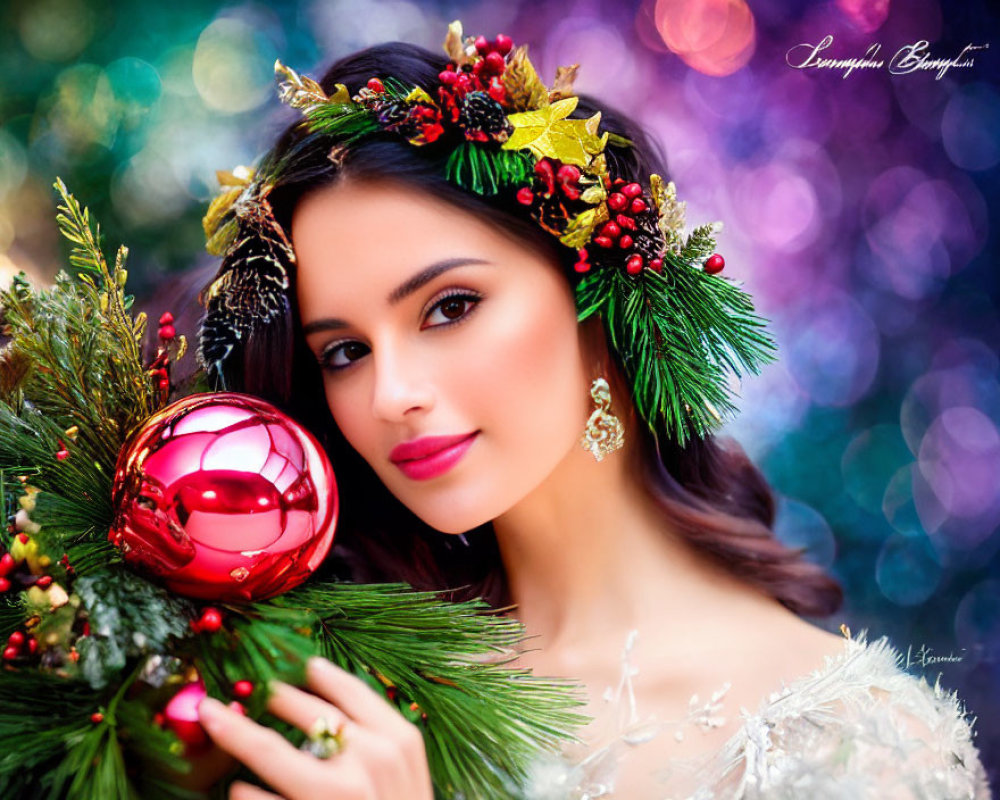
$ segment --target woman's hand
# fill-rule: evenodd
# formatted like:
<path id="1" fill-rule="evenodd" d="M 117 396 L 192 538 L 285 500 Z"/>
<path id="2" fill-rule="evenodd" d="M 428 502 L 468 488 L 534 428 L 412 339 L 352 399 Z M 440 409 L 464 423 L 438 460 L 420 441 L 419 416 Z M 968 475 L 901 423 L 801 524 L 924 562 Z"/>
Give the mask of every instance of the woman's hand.
<path id="1" fill-rule="evenodd" d="M 341 800 L 433 800 L 433 791 L 421 732 L 357 677 L 322 658 L 311 658 L 307 665 L 307 680 L 310 693 L 280 682 L 273 684 L 267 710 L 306 732 L 316 729 L 318 720 L 325 720 L 334 732 L 342 726 L 342 751 L 324 760 L 294 747 L 276 731 L 257 724 L 210 697 L 199 705 L 200 722 L 219 747 L 236 757 L 281 795 L 272 794 L 244 782 L 233 783 L 229 800 L 273 800 L 278 796 L 293 800 L 315 800 L 324 796 Z"/>

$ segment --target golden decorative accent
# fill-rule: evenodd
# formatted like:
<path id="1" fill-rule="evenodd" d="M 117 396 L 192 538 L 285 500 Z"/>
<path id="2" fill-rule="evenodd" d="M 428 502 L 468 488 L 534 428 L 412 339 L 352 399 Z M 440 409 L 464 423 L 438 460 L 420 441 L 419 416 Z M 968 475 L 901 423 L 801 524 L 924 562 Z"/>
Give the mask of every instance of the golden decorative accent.
<path id="1" fill-rule="evenodd" d="M 578 249 L 584 247 L 590 239 L 596 226 L 601 224 L 609 219 L 609 215 L 606 204 L 602 203 L 599 206 L 589 209 L 578 214 L 569 221 L 564 232 L 559 239 L 561 243 L 574 249 Z M 595 186 L 590 188 L 599 188 Z"/>
<path id="2" fill-rule="evenodd" d="M 591 389 L 591 396 L 597 407 L 588 420 L 584 433 L 580 440 L 582 447 L 591 452 L 597 461 L 602 461 L 604 457 L 621 448 L 624 443 L 624 427 L 619 418 L 610 413 L 611 399 L 609 383 L 602 377 L 598 377 L 593 382 Z"/>
<path id="3" fill-rule="evenodd" d="M 292 69 L 282 64 L 280 60 L 276 60 L 274 67 L 276 76 L 286 78 L 279 86 L 279 96 L 281 101 L 293 108 L 301 109 L 305 112 L 316 106 L 330 102 L 330 99 L 320 85 L 311 78 L 300 75 Z"/>
<path id="4" fill-rule="evenodd" d="M 527 54 L 528 50 L 527 45 L 520 45 L 509 55 L 508 62 L 502 78 L 509 106 L 519 112 L 534 110 L 550 105 L 550 92 L 541 80 Z"/>
<path id="5" fill-rule="evenodd" d="M 443 48 L 449 59 L 459 68 L 466 63 L 471 60 L 471 56 L 468 52 L 463 33 L 463 27 L 460 20 L 455 20 L 448 27 L 448 31 L 443 46 Z"/>
<path id="6" fill-rule="evenodd" d="M 607 139 L 607 133 L 598 136 L 597 132 L 600 121 L 600 112 L 585 120 L 570 120 L 566 118 L 575 110 L 578 103 L 577 96 L 561 100 L 537 110 L 512 114 L 507 117 L 515 130 L 502 148 L 511 150 L 528 149 L 538 158 L 556 158 L 565 163 L 587 168 L 595 155 L 602 152 Z"/>
<path id="7" fill-rule="evenodd" d="M 556 76 L 553 84 L 548 93 L 549 102 L 554 102 L 558 100 L 570 97 L 575 95 L 573 86 L 579 66 L 579 64 L 575 64 L 568 66 L 558 67 L 556 71 Z"/>
<path id="8" fill-rule="evenodd" d="M 651 194 L 659 214 L 658 226 L 664 236 L 667 249 L 676 253 L 681 251 L 683 245 L 682 236 L 685 223 L 686 202 L 677 200 L 675 184 L 671 181 L 664 185 L 662 177 L 653 173 L 650 177 Z"/>

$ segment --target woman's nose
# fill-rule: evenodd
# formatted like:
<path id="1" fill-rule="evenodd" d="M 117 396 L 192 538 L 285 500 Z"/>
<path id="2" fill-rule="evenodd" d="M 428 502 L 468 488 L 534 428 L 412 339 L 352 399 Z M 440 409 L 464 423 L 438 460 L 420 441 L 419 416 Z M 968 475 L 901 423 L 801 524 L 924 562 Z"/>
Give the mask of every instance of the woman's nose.
<path id="1" fill-rule="evenodd" d="M 428 367 L 417 354 L 400 346 L 384 345 L 374 351 L 374 381 L 372 407 L 374 416 L 389 421 L 398 421 L 417 409 L 429 410 L 432 403 Z"/>

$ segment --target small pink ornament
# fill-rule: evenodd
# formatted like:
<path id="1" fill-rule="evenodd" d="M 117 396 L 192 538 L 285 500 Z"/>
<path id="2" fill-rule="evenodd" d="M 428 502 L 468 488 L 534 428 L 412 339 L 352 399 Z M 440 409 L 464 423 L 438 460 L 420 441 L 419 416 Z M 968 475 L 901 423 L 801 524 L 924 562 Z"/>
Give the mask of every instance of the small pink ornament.
<path id="1" fill-rule="evenodd" d="M 209 737 L 199 721 L 198 706 L 206 696 L 204 684 L 200 681 L 188 684 L 175 694 L 162 711 L 163 725 L 173 731 L 185 746 L 185 753 L 189 755 L 206 749 L 209 744 Z"/>

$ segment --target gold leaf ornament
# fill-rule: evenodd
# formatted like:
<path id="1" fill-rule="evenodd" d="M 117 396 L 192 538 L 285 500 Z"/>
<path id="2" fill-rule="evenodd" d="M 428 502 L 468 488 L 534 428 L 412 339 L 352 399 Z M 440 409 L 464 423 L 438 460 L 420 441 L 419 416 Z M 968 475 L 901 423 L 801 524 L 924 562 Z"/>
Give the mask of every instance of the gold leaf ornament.
<path id="1" fill-rule="evenodd" d="M 590 240 L 596 227 L 609 219 L 609 214 L 605 203 L 599 206 L 579 213 L 569 221 L 565 230 L 560 237 L 560 242 L 566 246 L 575 249 L 583 248 Z"/>
<path id="2" fill-rule="evenodd" d="M 449 59 L 459 68 L 470 61 L 474 60 L 473 56 L 468 52 L 469 48 L 466 42 L 463 33 L 463 27 L 460 20 L 455 20 L 448 27 L 448 31 L 443 46 L 443 48 Z M 473 45 L 472 52 L 476 52 Z"/>
<path id="3" fill-rule="evenodd" d="M 542 108 L 550 105 L 550 92 L 541 80 L 528 56 L 528 45 L 520 45 L 511 53 L 502 77 L 509 107 L 518 113 Z"/>
<path id="4" fill-rule="evenodd" d="M 300 75 L 292 69 L 282 64 L 280 60 L 276 60 L 274 67 L 276 77 L 285 79 L 279 84 L 279 97 L 282 102 L 293 108 L 300 109 L 306 112 L 318 105 L 329 103 L 330 99 L 320 85 L 309 77 Z"/>
<path id="5" fill-rule="evenodd" d="M 650 178 L 651 193 L 659 215 L 658 226 L 664 236 L 667 249 L 679 254 L 683 246 L 683 232 L 685 225 L 685 216 L 686 202 L 677 200 L 675 184 L 671 181 L 665 184 L 661 176 L 654 174 Z"/>
<path id="6" fill-rule="evenodd" d="M 574 64 L 570 66 L 557 68 L 555 81 L 549 92 L 549 101 L 553 102 L 557 100 L 574 96 L 575 92 L 573 86 L 579 66 L 579 64 Z"/>
<path id="7" fill-rule="evenodd" d="M 212 200 L 202 220 L 203 228 L 206 238 L 206 249 L 211 255 L 224 256 L 235 237 L 236 232 L 235 207 L 243 193 L 252 182 L 255 173 L 253 169 L 241 165 L 230 171 L 216 170 L 216 178 L 221 187 L 228 187 Z"/>
<path id="8" fill-rule="evenodd" d="M 602 152 L 606 143 L 608 134 L 597 135 L 600 118 L 600 112 L 585 120 L 570 120 L 566 118 L 575 110 L 578 103 L 577 96 L 561 100 L 537 110 L 511 114 L 507 118 L 514 127 L 514 131 L 502 148 L 511 150 L 528 149 L 539 159 L 547 157 L 558 159 L 564 163 L 586 168 L 595 156 Z"/>

